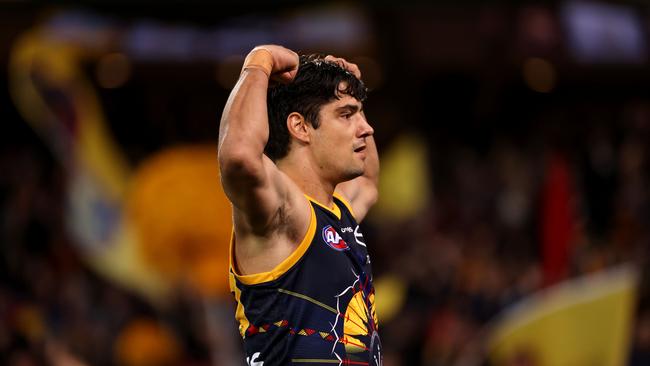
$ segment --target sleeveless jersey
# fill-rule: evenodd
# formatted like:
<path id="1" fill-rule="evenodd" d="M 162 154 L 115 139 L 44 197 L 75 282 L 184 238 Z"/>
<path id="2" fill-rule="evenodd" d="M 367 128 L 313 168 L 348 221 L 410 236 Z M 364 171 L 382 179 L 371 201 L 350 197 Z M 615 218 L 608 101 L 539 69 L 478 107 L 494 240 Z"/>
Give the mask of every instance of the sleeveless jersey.
<path id="1" fill-rule="evenodd" d="M 271 271 L 252 275 L 238 275 L 234 263 L 234 234 L 230 251 L 230 286 L 237 302 L 236 318 L 243 338 L 247 364 L 251 366 L 298 365 L 382 365 L 382 359 L 370 262 L 363 236 L 347 202 L 335 194 L 334 201 L 335 205 L 331 210 L 308 196 L 311 208 L 311 218 L 309 228 L 304 239 L 290 256 Z"/>

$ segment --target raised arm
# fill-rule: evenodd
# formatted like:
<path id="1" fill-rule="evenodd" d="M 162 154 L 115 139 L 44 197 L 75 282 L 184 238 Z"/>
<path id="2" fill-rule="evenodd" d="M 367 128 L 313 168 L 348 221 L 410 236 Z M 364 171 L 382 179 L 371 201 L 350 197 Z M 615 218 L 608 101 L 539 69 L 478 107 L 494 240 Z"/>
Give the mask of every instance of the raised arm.
<path id="1" fill-rule="evenodd" d="M 299 56 L 294 52 L 280 46 L 270 45 L 257 47 L 250 52 L 244 64 L 241 75 L 225 106 L 220 125 L 218 152 L 222 183 L 226 194 L 234 206 L 236 225 L 246 225 L 248 231 L 262 235 L 282 205 L 286 188 L 281 174 L 273 162 L 263 154 L 269 135 L 266 97 L 270 78 L 283 82 L 290 82 L 297 72 Z"/>

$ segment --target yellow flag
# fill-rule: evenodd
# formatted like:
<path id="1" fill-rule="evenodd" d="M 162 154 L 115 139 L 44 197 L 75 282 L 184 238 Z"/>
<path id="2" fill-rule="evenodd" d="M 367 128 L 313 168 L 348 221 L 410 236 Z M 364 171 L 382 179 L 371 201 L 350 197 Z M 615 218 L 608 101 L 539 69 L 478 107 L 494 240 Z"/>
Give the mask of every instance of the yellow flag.
<path id="1" fill-rule="evenodd" d="M 427 147 L 423 139 L 415 135 L 406 134 L 397 138 L 390 148 L 382 154 L 382 165 L 380 173 L 379 195 L 380 199 L 371 212 L 379 219 L 390 220 L 411 218 L 421 212 L 429 203 L 429 193 L 431 185 Z"/>
<path id="2" fill-rule="evenodd" d="M 561 283 L 533 295 L 506 311 L 490 328 L 488 342 L 488 353 L 493 365 L 529 364 L 539 366 L 620 366 L 626 363 L 629 340 L 638 284 L 638 275 L 636 270 L 629 266 L 623 266 Z"/>

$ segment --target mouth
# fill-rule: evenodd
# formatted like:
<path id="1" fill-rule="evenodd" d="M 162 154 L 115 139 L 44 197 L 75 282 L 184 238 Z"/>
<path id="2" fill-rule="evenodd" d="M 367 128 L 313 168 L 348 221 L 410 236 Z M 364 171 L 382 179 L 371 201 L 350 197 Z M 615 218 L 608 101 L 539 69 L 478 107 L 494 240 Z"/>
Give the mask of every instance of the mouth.
<path id="1" fill-rule="evenodd" d="M 361 146 L 354 149 L 354 152 L 358 153 L 364 151 L 366 148 L 366 146 L 364 145 Z"/>

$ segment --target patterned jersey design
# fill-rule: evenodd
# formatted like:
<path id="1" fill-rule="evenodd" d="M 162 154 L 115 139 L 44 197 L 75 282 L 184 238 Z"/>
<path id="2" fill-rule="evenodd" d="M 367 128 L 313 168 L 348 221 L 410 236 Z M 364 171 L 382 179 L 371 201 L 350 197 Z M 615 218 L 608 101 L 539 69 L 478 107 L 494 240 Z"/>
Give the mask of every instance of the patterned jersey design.
<path id="1" fill-rule="evenodd" d="M 248 364 L 263 366 L 296 364 L 323 365 L 382 365 L 381 344 L 378 332 L 378 321 L 375 309 L 375 293 L 373 288 L 370 262 L 363 236 L 346 202 L 335 195 L 335 207 L 330 210 L 309 197 L 312 211 L 312 222 L 306 238 L 296 251 L 297 255 L 289 258 L 279 266 L 279 270 L 259 275 L 241 276 L 234 272 L 231 259 L 231 287 L 238 304 L 236 317 L 239 322 Z"/>

